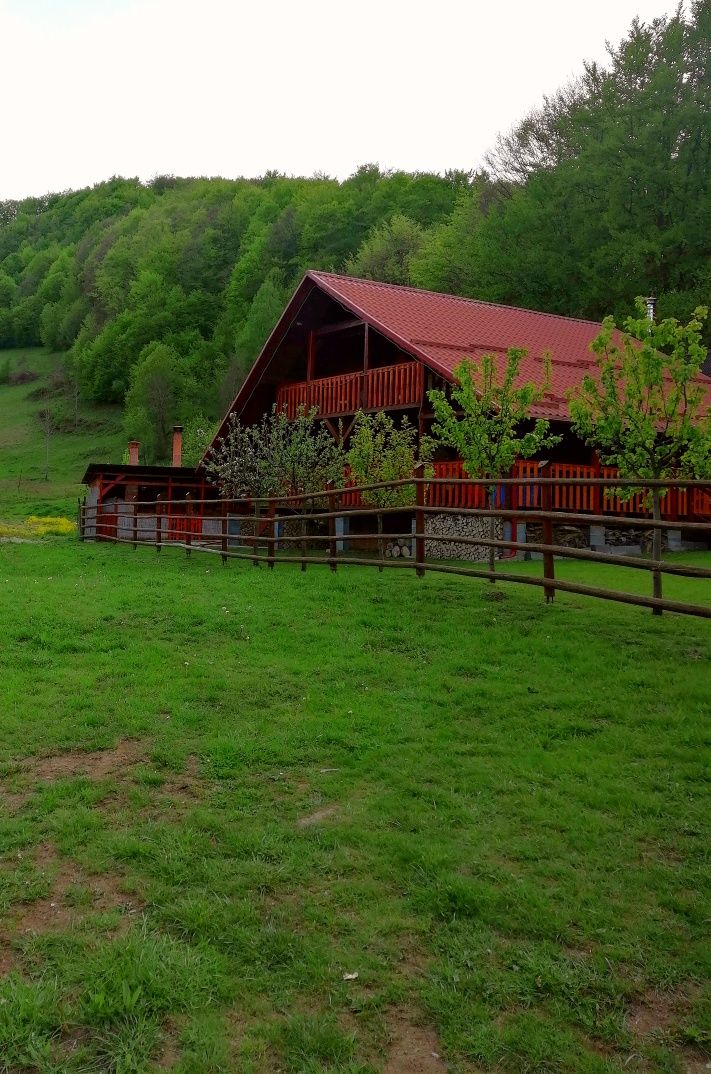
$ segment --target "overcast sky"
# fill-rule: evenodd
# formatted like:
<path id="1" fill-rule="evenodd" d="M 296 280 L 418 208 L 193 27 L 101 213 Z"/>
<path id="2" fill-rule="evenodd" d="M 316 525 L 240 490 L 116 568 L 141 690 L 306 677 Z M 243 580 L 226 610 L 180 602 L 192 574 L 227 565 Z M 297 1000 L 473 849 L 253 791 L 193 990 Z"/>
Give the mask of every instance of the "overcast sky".
<path id="1" fill-rule="evenodd" d="M 290 174 L 348 176 L 360 163 L 377 162 L 383 167 L 440 171 L 478 166 L 499 131 L 507 129 L 538 101 L 580 70 L 583 59 L 605 60 L 605 39 L 618 42 L 636 14 L 647 21 L 674 8 L 674 0 L 484 0 L 107 0 L 0 0 L 0 199 L 84 186 L 116 174 L 147 179 L 157 174 L 252 176 L 273 168 Z"/>

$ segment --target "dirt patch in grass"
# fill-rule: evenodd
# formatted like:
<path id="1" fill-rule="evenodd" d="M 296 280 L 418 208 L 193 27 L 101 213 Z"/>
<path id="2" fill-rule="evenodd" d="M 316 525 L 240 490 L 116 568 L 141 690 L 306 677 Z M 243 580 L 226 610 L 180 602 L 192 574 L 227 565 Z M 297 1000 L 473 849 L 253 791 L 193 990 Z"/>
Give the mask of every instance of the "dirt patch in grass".
<path id="1" fill-rule="evenodd" d="M 681 1020 L 695 996 L 691 988 L 679 989 L 672 992 L 663 993 L 651 989 L 630 1005 L 627 1018 L 629 1029 L 636 1037 L 643 1038 L 656 1033 L 665 1033 Z"/>
<path id="2" fill-rule="evenodd" d="M 338 805 L 332 804 L 321 808 L 310 814 L 298 818 L 296 822 L 297 827 L 302 828 L 307 828 L 321 823 L 326 820 L 330 819 L 338 813 L 339 809 Z"/>
<path id="3" fill-rule="evenodd" d="M 390 1046 L 384 1074 L 445 1074 L 446 1068 L 441 1056 L 438 1038 L 433 1028 L 417 1024 L 404 1010 L 396 1009 L 389 1014 L 388 1023 Z"/>
<path id="4" fill-rule="evenodd" d="M 142 911 L 143 905 L 135 895 L 128 895 L 122 889 L 122 878 L 114 874 L 88 875 L 75 862 L 59 856 L 52 844 L 43 844 L 37 849 L 34 860 L 39 872 L 52 875 L 50 893 L 43 898 L 17 905 L 6 915 L 6 923 L 0 927 L 0 973 L 10 971 L 15 965 L 15 955 L 11 944 L 23 936 L 65 930 L 78 925 L 87 912 L 98 913 L 120 910 L 121 918 L 115 931 L 120 934 L 128 930 L 132 919 Z"/>
<path id="5" fill-rule="evenodd" d="M 90 752 L 79 750 L 71 750 L 57 755 L 29 760 L 24 769 L 38 781 L 50 782 L 59 779 L 83 776 L 96 780 L 104 779 L 112 775 L 125 772 L 127 768 L 132 767 L 145 758 L 146 744 L 139 740 L 125 739 L 112 748 Z"/>

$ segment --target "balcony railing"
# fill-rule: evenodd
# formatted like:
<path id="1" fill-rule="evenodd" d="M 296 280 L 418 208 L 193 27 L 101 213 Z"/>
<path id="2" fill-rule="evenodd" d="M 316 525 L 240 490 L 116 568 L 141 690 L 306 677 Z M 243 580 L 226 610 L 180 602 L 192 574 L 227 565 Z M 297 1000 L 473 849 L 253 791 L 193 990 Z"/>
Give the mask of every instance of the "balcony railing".
<path id="1" fill-rule="evenodd" d="M 363 373 L 352 373 L 283 385 L 278 388 L 276 403 L 278 410 L 286 412 L 288 418 L 294 418 L 301 406 L 306 410 L 316 407 L 319 415 L 325 417 L 354 413 L 359 409 L 371 410 L 417 405 L 421 401 L 424 382 L 424 367 L 415 361 L 388 366 L 375 368 Z"/>

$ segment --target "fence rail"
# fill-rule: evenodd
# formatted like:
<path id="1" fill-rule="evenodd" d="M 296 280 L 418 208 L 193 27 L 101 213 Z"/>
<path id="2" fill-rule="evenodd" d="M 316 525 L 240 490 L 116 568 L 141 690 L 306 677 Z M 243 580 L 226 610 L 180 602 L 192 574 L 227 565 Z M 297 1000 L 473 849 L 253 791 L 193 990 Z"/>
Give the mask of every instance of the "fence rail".
<path id="1" fill-rule="evenodd" d="M 695 604 L 568 581 L 555 576 L 557 558 L 629 567 L 652 575 L 661 594 L 661 578 L 666 575 L 711 580 L 711 568 L 563 545 L 554 538 L 556 523 L 668 531 L 682 528 L 697 539 L 711 539 L 711 521 L 677 522 L 668 519 L 635 518 L 628 514 L 597 514 L 606 488 L 637 488 L 639 483 L 614 476 L 585 476 L 585 467 L 569 466 L 558 476 L 516 476 L 495 483 L 505 494 L 492 498 L 488 495 L 489 481 L 455 477 L 459 463 L 428 477 L 422 468 L 411 478 L 362 486 L 331 487 L 317 494 L 264 498 L 229 503 L 220 499 L 135 501 L 119 504 L 79 505 L 80 537 L 133 545 L 153 545 L 159 553 L 165 545 L 191 552 L 220 555 L 224 564 L 235 558 L 268 565 L 298 563 L 303 571 L 311 564 L 327 565 L 334 571 L 342 564 L 414 569 L 420 577 L 429 571 L 543 587 L 546 601 L 552 601 L 557 590 L 650 608 L 657 614 L 669 611 L 711 618 L 711 604 Z M 515 556 L 520 553 L 542 556 L 542 577 L 499 568 L 443 563 L 426 553 L 442 542 Z M 511 537 L 489 533 L 437 533 L 427 522 L 435 516 L 487 520 L 496 524 L 510 523 Z M 647 487 L 664 487 L 667 496 L 711 505 L 711 486 L 699 481 L 644 482 Z M 338 520 L 347 517 L 357 496 L 357 517 L 378 523 L 366 532 L 339 533 Z M 410 502 L 397 506 L 363 506 L 363 494 L 372 501 L 383 490 L 391 496 L 397 490 L 412 493 Z M 543 540 L 519 541 L 515 523 L 521 519 L 542 525 Z M 383 532 L 383 519 L 401 521 L 404 515 L 414 515 L 414 529 L 404 532 Z M 386 541 L 396 541 L 408 554 L 390 560 L 385 554 Z M 344 552 L 344 539 L 356 553 Z M 370 547 L 377 551 L 376 556 L 365 554 Z"/>

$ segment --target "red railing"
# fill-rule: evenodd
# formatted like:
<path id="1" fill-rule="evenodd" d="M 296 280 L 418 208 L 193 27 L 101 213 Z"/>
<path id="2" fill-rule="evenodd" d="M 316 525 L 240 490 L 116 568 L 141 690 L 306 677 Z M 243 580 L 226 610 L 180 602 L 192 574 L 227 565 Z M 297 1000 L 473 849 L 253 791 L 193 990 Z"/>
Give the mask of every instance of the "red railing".
<path id="1" fill-rule="evenodd" d="M 364 376 L 364 409 L 379 409 L 391 406 L 405 406 L 417 404 L 421 400 L 424 383 L 424 367 L 416 361 L 371 369 Z"/>
<path id="2" fill-rule="evenodd" d="M 424 384 L 424 367 L 416 361 L 389 366 L 373 368 L 366 373 L 352 373 L 283 385 L 279 387 L 276 401 L 277 409 L 285 411 L 289 418 L 294 418 L 300 406 L 306 409 L 316 406 L 319 415 L 326 416 L 354 413 L 361 407 L 367 410 L 403 406 L 417 405 L 421 400 Z"/>
<path id="3" fill-rule="evenodd" d="M 447 507 L 482 508 L 486 506 L 486 490 L 481 486 L 467 483 L 462 485 L 454 483 L 449 485 L 430 485 L 428 492 L 428 504 L 432 507 Z M 452 479 L 461 480 L 467 477 L 460 459 L 455 461 L 434 463 L 434 477 L 440 479 Z"/>
<path id="4" fill-rule="evenodd" d="M 692 496 L 692 514 L 705 519 L 711 519 L 711 491 L 707 491 L 703 489 L 696 488 L 691 490 Z M 688 491 L 684 490 L 685 497 L 688 497 Z"/>

